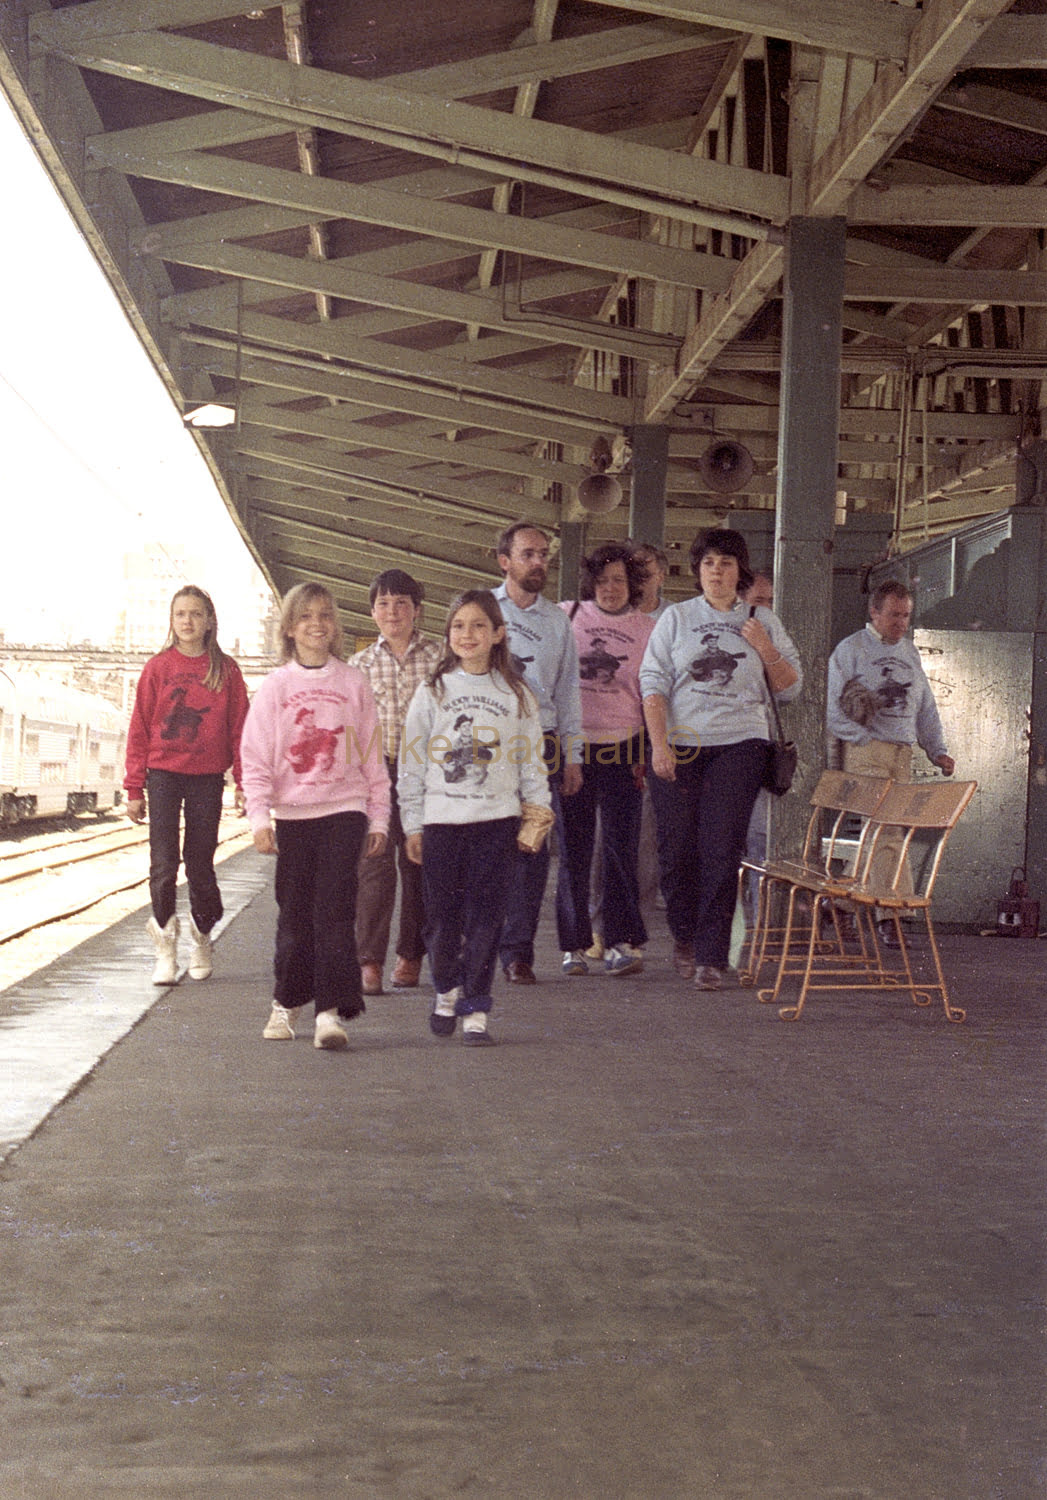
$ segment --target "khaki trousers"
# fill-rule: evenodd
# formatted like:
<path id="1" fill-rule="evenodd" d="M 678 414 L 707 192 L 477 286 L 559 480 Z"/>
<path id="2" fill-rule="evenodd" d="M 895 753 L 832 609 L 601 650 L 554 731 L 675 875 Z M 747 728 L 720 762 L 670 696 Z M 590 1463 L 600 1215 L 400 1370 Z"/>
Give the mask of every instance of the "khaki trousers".
<path id="1" fill-rule="evenodd" d="M 844 769 L 859 774 L 888 777 L 897 782 L 908 783 L 911 779 L 912 746 L 874 740 L 862 746 L 844 742 Z M 903 840 L 902 829 L 888 827 L 881 835 L 870 871 L 870 880 L 873 885 L 890 887 L 893 883 Z M 907 859 L 895 887 L 899 894 L 910 895 L 913 890 L 911 871 Z"/>

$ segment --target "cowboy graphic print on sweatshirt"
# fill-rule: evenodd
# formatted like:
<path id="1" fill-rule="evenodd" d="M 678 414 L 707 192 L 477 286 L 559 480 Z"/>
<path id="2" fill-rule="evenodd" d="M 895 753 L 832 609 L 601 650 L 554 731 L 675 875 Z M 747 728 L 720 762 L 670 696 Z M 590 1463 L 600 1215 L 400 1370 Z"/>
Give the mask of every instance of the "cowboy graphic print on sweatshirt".
<path id="1" fill-rule="evenodd" d="M 445 674 L 441 700 L 427 683 L 417 689 L 408 712 L 401 748 L 397 789 L 405 833 L 420 832 L 424 823 L 459 824 L 518 816 L 522 800 L 549 806 L 548 779 L 541 759 L 542 731 L 533 698 L 527 694 L 527 709 L 522 711 L 515 694 L 497 673 L 471 674 L 459 668 Z"/>
<path id="2" fill-rule="evenodd" d="M 253 830 L 267 826 L 270 813 L 277 819 L 305 819 L 346 811 L 366 812 L 370 831 L 385 832 L 389 824 L 390 789 L 373 695 L 363 673 L 332 656 L 322 668 L 307 668 L 293 661 L 278 668 L 265 679 L 252 700 L 241 747 L 248 816 Z"/>
<path id="3" fill-rule="evenodd" d="M 130 800 L 142 797 L 147 767 L 193 776 L 223 772 L 233 763 L 235 784 L 240 785 L 239 743 L 241 729 L 247 710 L 247 693 L 235 663 L 224 687 L 216 692 L 203 684 L 211 663 L 207 652 L 188 657 L 173 647 L 158 654 L 146 664 L 138 684 L 128 734 L 125 786 Z"/>
<path id="4" fill-rule="evenodd" d="M 769 739 L 774 734 L 769 715 L 767 690 L 761 658 L 740 633 L 751 607 L 738 601 L 731 610 L 719 611 L 700 596 L 670 607 L 656 623 L 646 651 L 640 673 L 642 695 L 660 694 L 669 704 L 669 723 L 677 743 L 710 745 L 735 743 L 748 739 Z M 775 647 L 797 672 L 801 670 L 797 650 L 775 614 L 759 606 L 755 616 L 770 636 Z M 802 679 L 777 697 L 780 702 L 789 701 L 799 693 Z"/>

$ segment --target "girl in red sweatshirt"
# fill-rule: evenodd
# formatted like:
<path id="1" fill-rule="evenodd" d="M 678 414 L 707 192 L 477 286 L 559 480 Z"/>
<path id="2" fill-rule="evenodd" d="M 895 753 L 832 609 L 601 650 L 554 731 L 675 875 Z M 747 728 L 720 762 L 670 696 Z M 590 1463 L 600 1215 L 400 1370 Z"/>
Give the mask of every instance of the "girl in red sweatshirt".
<path id="1" fill-rule="evenodd" d="M 155 984 L 172 984 L 177 977 L 176 883 L 180 859 L 184 862 L 189 891 L 191 951 L 188 974 L 197 980 L 210 976 L 212 965 L 210 933 L 224 911 L 214 868 L 226 770 L 232 765 L 235 783 L 240 786 L 239 741 L 249 703 L 240 667 L 218 647 L 216 612 L 208 593 L 191 584 L 177 591 L 171 603 L 169 635 L 161 652 L 147 662 L 139 681 L 127 739 L 125 784 L 131 821 L 144 822 L 148 797 L 152 915 L 148 927 L 156 949 Z M 184 845 L 179 849 L 180 816 L 184 813 Z"/>

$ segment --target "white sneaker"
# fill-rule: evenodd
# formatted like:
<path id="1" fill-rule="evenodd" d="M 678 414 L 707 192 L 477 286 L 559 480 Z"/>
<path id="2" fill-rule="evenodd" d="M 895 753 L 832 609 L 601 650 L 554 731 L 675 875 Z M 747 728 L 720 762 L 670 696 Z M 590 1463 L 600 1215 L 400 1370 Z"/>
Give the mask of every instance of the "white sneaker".
<path id="1" fill-rule="evenodd" d="M 494 1039 L 487 1028 L 487 1013 L 474 1012 L 463 1019 L 463 1044 L 467 1046 L 485 1046 L 494 1045 Z"/>
<path id="2" fill-rule="evenodd" d="M 563 956 L 561 967 L 563 974 L 569 976 L 581 976 L 589 974 L 589 969 L 585 954 L 580 950 L 566 951 Z"/>
<path id="3" fill-rule="evenodd" d="M 162 929 L 153 917 L 149 917 L 148 930 L 153 942 L 156 954 L 156 961 L 151 982 L 156 985 L 170 985 L 176 983 L 178 975 L 177 960 L 177 943 L 179 932 L 179 925 L 177 917 L 172 915 Z"/>
<path id="4" fill-rule="evenodd" d="M 347 1050 L 349 1043 L 348 1034 L 340 1023 L 337 1010 L 327 1009 L 317 1013 L 315 1022 L 314 1047 L 325 1050 Z"/>
<path id="5" fill-rule="evenodd" d="M 291 1040 L 295 1038 L 294 1022 L 302 1007 L 285 1008 L 274 1001 L 269 1019 L 263 1031 L 263 1038 L 271 1040 Z"/>
<path id="6" fill-rule="evenodd" d="M 212 940 L 210 935 L 199 932 L 191 917 L 188 926 L 191 943 L 191 949 L 188 967 L 189 976 L 196 981 L 208 978 L 212 972 Z"/>
<path id="7" fill-rule="evenodd" d="M 640 971 L 643 967 L 643 956 L 642 951 L 623 943 L 607 949 L 604 960 L 604 968 L 606 973 L 614 975 L 622 975 Z"/>

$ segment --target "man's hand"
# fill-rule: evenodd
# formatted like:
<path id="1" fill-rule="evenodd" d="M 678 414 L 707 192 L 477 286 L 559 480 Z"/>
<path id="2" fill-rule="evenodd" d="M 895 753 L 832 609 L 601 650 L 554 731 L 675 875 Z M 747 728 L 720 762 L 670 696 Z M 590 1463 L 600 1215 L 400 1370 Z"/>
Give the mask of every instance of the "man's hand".
<path id="1" fill-rule="evenodd" d="M 935 759 L 934 764 L 940 767 L 944 776 L 951 777 L 955 770 L 955 760 L 947 754 L 943 754 Z"/>
<path id="2" fill-rule="evenodd" d="M 254 846 L 257 852 L 271 856 L 277 852 L 277 848 L 275 832 L 271 825 L 254 831 L 253 836 Z"/>
<path id="3" fill-rule="evenodd" d="M 405 850 L 409 861 L 417 865 L 422 865 L 423 836 L 421 832 L 405 835 Z"/>
<path id="4" fill-rule="evenodd" d="M 130 801 L 127 804 L 127 813 L 132 822 L 139 824 L 144 823 L 146 816 L 146 803 L 144 798 Z"/>
<path id="5" fill-rule="evenodd" d="M 582 766 L 576 762 L 564 766 L 561 790 L 562 796 L 572 796 L 580 790 L 582 785 Z"/>
<path id="6" fill-rule="evenodd" d="M 368 832 L 364 846 L 364 857 L 369 858 L 377 857 L 383 853 L 387 844 L 387 835 L 380 832 Z"/>

